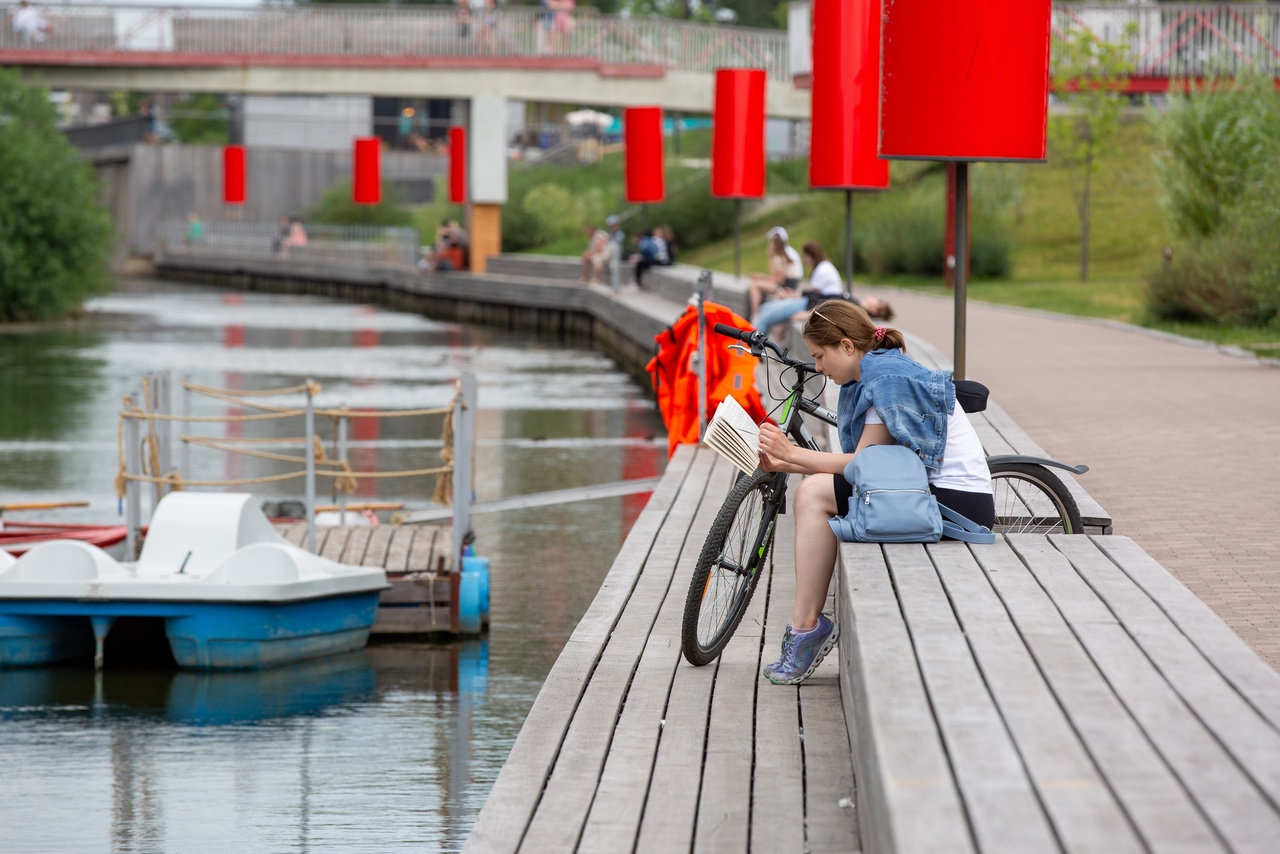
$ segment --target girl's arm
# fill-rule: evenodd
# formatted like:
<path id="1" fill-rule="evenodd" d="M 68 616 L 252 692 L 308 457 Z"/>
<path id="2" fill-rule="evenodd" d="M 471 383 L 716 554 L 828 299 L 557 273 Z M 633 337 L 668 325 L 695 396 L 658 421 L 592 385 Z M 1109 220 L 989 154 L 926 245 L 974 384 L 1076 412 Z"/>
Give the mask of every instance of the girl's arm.
<path id="1" fill-rule="evenodd" d="M 892 436 L 883 424 L 865 425 L 856 450 L 853 454 L 814 451 L 797 446 L 773 422 L 766 422 L 760 426 L 759 448 L 761 453 L 761 468 L 767 471 L 780 471 L 789 473 L 808 474 L 821 473 L 842 474 L 849 461 L 853 459 L 857 452 L 872 444 L 895 444 Z"/>

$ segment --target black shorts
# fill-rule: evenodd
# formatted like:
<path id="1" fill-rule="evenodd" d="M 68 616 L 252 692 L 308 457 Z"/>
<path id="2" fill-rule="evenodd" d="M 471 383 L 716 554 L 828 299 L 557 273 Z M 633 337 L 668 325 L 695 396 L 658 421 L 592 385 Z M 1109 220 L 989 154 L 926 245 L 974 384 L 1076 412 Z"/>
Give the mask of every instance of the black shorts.
<path id="1" fill-rule="evenodd" d="M 988 493 L 976 493 L 931 486 L 930 490 L 941 504 L 984 527 L 992 528 L 995 523 L 994 497 Z M 835 496 L 838 516 L 847 516 L 849 509 L 849 501 L 853 493 L 853 484 L 841 474 L 833 475 Z"/>

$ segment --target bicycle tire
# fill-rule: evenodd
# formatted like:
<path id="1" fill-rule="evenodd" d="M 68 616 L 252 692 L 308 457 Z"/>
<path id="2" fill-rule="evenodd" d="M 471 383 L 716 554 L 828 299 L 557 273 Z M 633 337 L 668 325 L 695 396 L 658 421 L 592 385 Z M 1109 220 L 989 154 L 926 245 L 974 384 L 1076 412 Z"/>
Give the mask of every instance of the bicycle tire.
<path id="1" fill-rule="evenodd" d="M 1005 462 L 991 464 L 992 483 L 996 509 L 996 525 L 994 529 L 997 533 L 1057 533 L 1076 534 L 1083 533 L 1083 525 L 1077 503 L 1061 479 L 1046 467 L 1035 463 Z"/>
<path id="2" fill-rule="evenodd" d="M 703 666 L 715 660 L 728 643 L 746 611 L 773 543 L 776 522 L 786 493 L 773 490 L 774 479 L 786 476 L 757 470 L 752 476 L 739 478 L 726 498 L 709 531 L 697 562 L 686 599 L 682 627 L 682 651 L 687 661 L 696 666 Z"/>

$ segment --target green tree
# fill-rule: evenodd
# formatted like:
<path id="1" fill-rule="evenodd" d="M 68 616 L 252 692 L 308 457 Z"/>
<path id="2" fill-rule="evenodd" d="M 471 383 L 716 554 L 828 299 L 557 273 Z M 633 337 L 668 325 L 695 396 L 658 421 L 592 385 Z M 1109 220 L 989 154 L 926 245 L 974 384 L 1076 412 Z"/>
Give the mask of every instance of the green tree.
<path id="1" fill-rule="evenodd" d="M 170 125 L 179 141 L 188 144 L 226 144 L 229 139 L 229 116 L 225 96 L 211 93 L 191 93 L 172 103 L 168 111 Z"/>
<path id="2" fill-rule="evenodd" d="M 97 200 L 97 184 L 91 167 L 56 128 L 56 114 L 44 90 L 22 83 L 14 71 L 0 69 L 0 321 L 44 320 L 74 313 L 85 297 L 110 289 L 107 265 L 113 234 L 111 219 Z"/>
<path id="3" fill-rule="evenodd" d="M 383 181 L 381 187 L 381 202 L 374 205 L 359 204 L 354 201 L 352 181 L 337 182 L 325 190 L 306 215 L 306 219 L 319 224 L 393 227 L 411 227 L 415 225 L 413 214 L 409 209 L 398 203 L 390 185 Z"/>
<path id="4" fill-rule="evenodd" d="M 1104 42 L 1085 27 L 1071 26 L 1053 35 L 1052 90 L 1064 109 L 1061 114 L 1050 118 L 1049 139 L 1052 151 L 1069 170 L 1076 209 L 1080 225 L 1080 280 L 1087 281 L 1089 268 L 1092 179 L 1100 158 L 1113 142 L 1127 99 L 1124 92 L 1132 65 L 1126 45 Z M 1131 24 L 1124 35 L 1126 39 L 1132 31 Z"/>

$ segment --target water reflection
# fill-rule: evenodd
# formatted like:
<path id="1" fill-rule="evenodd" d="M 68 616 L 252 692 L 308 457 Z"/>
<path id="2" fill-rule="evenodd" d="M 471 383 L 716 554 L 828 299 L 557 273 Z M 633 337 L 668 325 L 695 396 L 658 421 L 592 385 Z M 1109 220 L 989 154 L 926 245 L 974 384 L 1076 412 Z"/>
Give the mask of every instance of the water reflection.
<path id="1" fill-rule="evenodd" d="M 642 495 L 476 516 L 477 549 L 492 562 L 491 633 L 486 640 L 455 644 L 372 644 L 365 652 L 252 675 L 109 669 L 96 679 L 90 666 L 0 672 L 0 801 L 0 852 L 459 851 L 544 679 L 595 593 L 647 497 Z M 118 293 L 93 301 L 86 319 L 74 328 L 19 336 L 0 333 L 0 501 L 87 499 L 90 507 L 57 513 L 65 521 L 115 521 L 116 417 L 120 399 L 144 372 L 165 369 L 209 386 L 276 389 L 310 377 L 323 384 L 319 405 L 375 409 L 444 406 L 460 371 L 475 371 L 480 381 L 476 494 L 485 499 L 658 474 L 667 461 L 661 423 L 646 394 L 600 354 L 526 334 L 447 323 L 373 308 L 153 282 L 127 282 Z M 352 437 L 352 449 L 383 470 L 435 466 L 440 448 L 438 419 L 380 418 Z M 188 469 L 192 478 L 271 474 L 275 463 L 219 457 L 193 448 Z M 369 496 L 428 507 L 433 477 L 362 483 Z M 302 487 L 288 482 L 260 495 L 265 499 L 297 498 Z M 191 401 L 195 414 L 225 415 L 226 403 Z M 241 428 L 218 426 L 189 431 L 226 436 Z"/>

